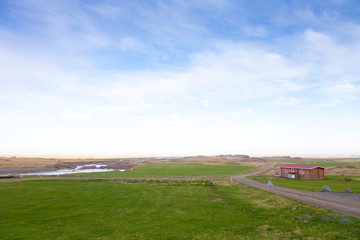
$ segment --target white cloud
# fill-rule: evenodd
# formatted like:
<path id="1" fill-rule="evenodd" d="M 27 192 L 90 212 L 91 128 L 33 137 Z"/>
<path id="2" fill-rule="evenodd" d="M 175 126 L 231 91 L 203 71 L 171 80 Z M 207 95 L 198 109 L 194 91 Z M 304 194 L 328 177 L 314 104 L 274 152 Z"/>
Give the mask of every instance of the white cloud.
<path id="1" fill-rule="evenodd" d="M 285 105 L 293 105 L 302 103 L 296 95 L 300 91 L 311 90 L 320 95 L 335 97 L 350 95 L 359 95 L 357 78 L 344 78 L 340 81 L 334 81 L 333 74 L 322 70 L 323 66 L 337 64 L 317 52 L 320 51 L 326 54 L 338 46 L 328 37 L 309 30 L 305 35 L 312 35 L 311 40 L 304 53 L 301 57 L 291 58 L 255 45 L 226 43 L 222 42 L 215 45 L 214 50 L 195 54 L 191 56 L 191 61 L 189 69 L 171 71 L 135 72 L 108 72 L 97 69 L 87 71 L 71 69 L 65 73 L 61 70 L 68 67 L 64 59 L 62 65 L 55 61 L 44 58 L 33 59 L 25 53 L 16 52 L 11 59 L 9 52 L 1 58 L 4 63 L 10 63 L 1 74 L 3 75 L 2 79 L 13 79 L 10 84 L 21 83 L 21 77 L 23 73 L 35 80 L 46 90 L 50 88 L 56 90 L 55 95 L 64 96 L 64 103 L 79 99 L 79 103 L 88 107 L 89 114 L 93 114 L 94 103 L 86 103 L 88 99 L 99 103 L 94 105 L 116 114 L 129 110 L 120 106 L 163 105 L 175 104 L 173 106 L 198 105 L 209 109 L 220 107 L 230 101 L 242 101 L 257 99 L 266 102 L 270 99 L 274 99 L 273 103 Z M 322 44 L 316 41 L 323 41 L 327 47 L 322 50 L 316 47 Z M 356 72 L 355 63 L 348 67 L 351 72 Z M 37 94 L 37 90 L 30 87 L 25 90 Z M 316 77 L 316 81 L 303 81 L 312 76 Z M 340 58 L 347 55 L 340 55 L 339 65 L 345 65 Z M 346 49 L 351 58 L 356 58 L 350 51 Z M 314 61 L 313 56 L 320 56 L 319 61 Z M 295 96 L 285 98 L 281 96 L 295 94 Z M 334 76 L 347 73 L 346 69 Z M 312 64 L 307 63 L 306 59 L 310 59 Z M 15 62 L 17 71 L 14 70 Z M 301 48 L 302 44 L 297 43 Z M 338 59 L 334 55 L 333 59 Z"/>
<path id="2" fill-rule="evenodd" d="M 277 120 L 278 119 L 271 117 L 267 117 L 269 118 L 264 118 L 260 120 L 263 122 L 272 122 Z"/>
<path id="3" fill-rule="evenodd" d="M 272 104 L 286 106 L 292 106 L 297 105 L 301 103 L 301 100 L 297 99 L 299 98 L 292 97 L 278 97 L 280 98 L 273 99 L 268 103 Z"/>
<path id="4" fill-rule="evenodd" d="M 176 115 L 171 118 L 173 119 L 169 121 L 164 123 L 166 125 L 180 125 L 193 123 L 200 122 L 206 122 L 216 120 L 222 118 L 219 116 L 213 116 L 197 118 L 181 117 Z"/>
<path id="5" fill-rule="evenodd" d="M 17 83 L 23 85 L 24 91 L 38 94 L 38 90 L 30 85 L 24 84 L 22 79 L 24 72 L 32 85 L 36 82 L 45 90 L 52 90 L 56 92 L 45 94 L 60 97 L 66 95 L 63 102 L 69 104 L 72 100 L 79 99 L 79 104 L 87 106 L 90 115 L 94 103 L 86 103 L 89 98 L 96 102 L 99 108 L 108 108 L 109 112 L 118 114 L 125 111 L 117 106 L 133 106 L 147 104 L 157 106 L 173 104 L 175 106 L 198 105 L 208 109 L 220 107 L 230 101 L 244 101 L 254 99 L 259 99 L 265 103 L 274 98 L 273 103 L 285 105 L 292 105 L 304 103 L 295 95 L 303 91 L 311 91 L 319 96 L 336 99 L 356 98 L 359 94 L 359 80 L 355 77 L 359 71 L 356 63 L 360 60 L 357 54 L 358 49 L 339 45 L 331 37 L 308 29 L 304 34 L 304 38 L 292 44 L 303 54 L 284 55 L 279 52 L 271 51 L 266 47 L 256 45 L 221 42 L 214 45 L 213 51 L 200 52 L 192 55 L 190 65 L 187 69 L 168 71 L 107 72 L 96 68 L 92 69 L 91 63 L 78 61 L 78 67 L 72 68 L 73 60 L 68 61 L 64 58 L 61 63 L 57 61 L 40 55 L 35 60 L 27 52 L 15 51 L 3 48 L 0 60 L 6 66 L 1 73 L 3 79 L 11 79 L 7 84 L 15 87 Z M 291 94 L 295 96 L 285 98 L 281 96 Z M 91 70 L 84 71 L 81 65 Z M 319 100 L 315 99 L 313 104 L 318 104 Z M 66 73 L 61 69 L 69 69 Z M 305 40 L 306 46 L 300 41 Z"/>
<path id="6" fill-rule="evenodd" d="M 255 110 L 251 108 L 248 108 L 240 110 L 240 112 L 250 113 L 254 111 Z"/>
<path id="7" fill-rule="evenodd" d="M 192 61 L 193 68 L 182 76 L 200 92 L 221 92 L 223 97 L 225 96 L 229 98 L 238 99 L 247 99 L 277 95 L 283 92 L 289 92 L 301 90 L 304 87 L 299 80 L 306 76 L 306 69 L 293 63 L 281 55 L 269 52 L 260 48 L 244 45 L 231 45 L 219 46 L 216 52 L 201 53 L 193 56 Z"/>
<path id="8" fill-rule="evenodd" d="M 321 90 L 323 93 L 333 98 L 333 99 L 342 100 L 344 101 L 350 99 L 359 99 L 360 95 L 360 77 L 356 77 L 351 75 L 344 75 L 344 76 L 340 78 L 335 81 L 329 81 L 325 83 Z"/>
<path id="9" fill-rule="evenodd" d="M 305 50 L 302 54 L 306 60 L 314 64 L 315 71 L 324 75 L 333 76 L 339 75 L 348 74 L 355 71 L 359 71 L 357 65 L 359 59 L 360 53 L 360 49 L 359 38 L 354 44 L 350 44 L 344 45 L 340 43 L 335 39 L 329 35 L 322 33 L 316 32 L 310 29 L 305 32 L 304 37 L 304 42 L 301 48 Z"/>
<path id="10" fill-rule="evenodd" d="M 94 115 L 102 115 L 107 114 L 115 116 L 121 116 L 125 115 L 129 113 L 137 112 L 141 112 L 142 110 L 154 108 L 154 105 L 147 104 L 143 104 L 141 105 L 130 105 L 112 106 L 108 106 L 92 107 L 92 111 Z"/>
<path id="11" fill-rule="evenodd" d="M 61 117 L 67 120 L 74 120 L 78 121 L 78 120 L 82 121 L 84 120 L 88 120 L 92 117 L 89 115 L 84 113 L 72 112 L 69 112 L 61 114 Z"/>
<path id="12" fill-rule="evenodd" d="M 158 121 L 153 117 L 152 117 L 141 115 L 137 115 L 132 118 L 138 121 L 149 123 L 154 123 L 152 122 Z"/>
<path id="13" fill-rule="evenodd" d="M 357 26 L 353 26 L 351 32 L 355 33 L 349 36 L 350 41 L 345 44 L 340 42 L 340 40 L 330 35 L 309 29 L 305 31 L 302 37 L 291 40 L 287 39 L 288 42 L 281 42 L 288 48 L 296 49 L 288 56 L 293 59 L 294 63 L 306 69 L 307 75 L 302 82 L 306 87 L 307 91 L 307 95 L 310 93 L 313 103 L 318 105 L 319 98 L 328 99 L 326 102 L 345 102 L 349 99 L 355 99 L 359 97 L 359 92 L 358 88 L 360 81 L 360 70 L 357 63 L 360 62 L 360 37 L 356 32 Z"/>
<path id="14" fill-rule="evenodd" d="M 290 93 L 299 91 L 305 88 L 300 80 L 307 76 L 307 69 L 294 63 L 283 56 L 255 47 L 251 47 L 247 45 L 229 44 L 225 45 L 217 45 L 217 50 L 214 52 L 206 52 L 197 54 L 192 56 L 191 65 L 188 69 L 183 71 L 153 72 L 136 72 L 120 73 L 108 76 L 106 82 L 95 87 L 92 91 L 96 96 L 113 101 L 121 102 L 142 104 L 147 103 L 158 105 L 159 104 L 196 104 L 198 103 L 207 108 L 211 108 L 218 107 L 229 100 L 234 101 L 273 97 L 286 93 Z M 80 92 L 82 87 L 78 86 Z"/>
<path id="15" fill-rule="evenodd" d="M 335 84 L 324 89 L 328 94 L 344 98 L 351 98 L 352 96 L 356 96 L 360 94 L 360 85 L 357 85 L 353 83 L 348 83 L 338 82 L 340 83 L 335 83 Z"/>
<path id="16" fill-rule="evenodd" d="M 314 105 L 317 107 L 335 107 L 341 105 L 343 102 L 339 100 L 331 99 L 332 100 L 324 101 L 323 101 L 317 104 Z"/>

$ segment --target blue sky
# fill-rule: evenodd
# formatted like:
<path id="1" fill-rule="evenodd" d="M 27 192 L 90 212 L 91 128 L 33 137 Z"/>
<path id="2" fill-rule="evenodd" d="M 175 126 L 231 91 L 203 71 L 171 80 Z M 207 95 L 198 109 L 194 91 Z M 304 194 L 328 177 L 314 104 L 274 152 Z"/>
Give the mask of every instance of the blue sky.
<path id="1" fill-rule="evenodd" d="M 91 155 L 130 155 L 263 154 L 321 154 L 360 154 L 360 17 L 360 2 L 356 0 L 302 1 L 217 1 L 213 0 L 175 1 L 67 1 L 24 0 L 12 1 L 0 0 L 0 154 Z"/>

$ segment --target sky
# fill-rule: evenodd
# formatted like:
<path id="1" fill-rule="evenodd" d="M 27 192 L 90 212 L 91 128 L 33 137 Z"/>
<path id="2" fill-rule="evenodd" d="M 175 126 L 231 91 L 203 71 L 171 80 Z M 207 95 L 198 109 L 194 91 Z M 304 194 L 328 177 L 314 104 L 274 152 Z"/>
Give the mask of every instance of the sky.
<path id="1" fill-rule="evenodd" d="M 269 155 L 360 155 L 360 0 L 305 1 L 301 0 L 191 0 L 118 0 L 98 1 L 64 0 L 0 0 L 0 154 L 7 155 L 197 155 L 232 154 Z"/>

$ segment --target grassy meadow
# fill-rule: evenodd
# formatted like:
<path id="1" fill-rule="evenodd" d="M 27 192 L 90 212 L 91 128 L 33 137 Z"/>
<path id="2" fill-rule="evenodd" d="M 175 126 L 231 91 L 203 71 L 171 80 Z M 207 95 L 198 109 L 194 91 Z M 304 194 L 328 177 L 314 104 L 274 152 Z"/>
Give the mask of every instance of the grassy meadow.
<path id="1" fill-rule="evenodd" d="M 45 180 L 14 183 L 0 183 L 0 233 L 1 239 L 300 239 L 358 239 L 360 235 L 360 219 L 355 218 L 295 201 L 239 184 L 232 183 L 225 181 L 215 181 L 215 186 L 209 186 L 209 182 L 197 181 L 168 182 L 112 180 Z"/>
<path id="2" fill-rule="evenodd" d="M 310 165 L 316 165 L 320 166 L 325 167 L 325 179 L 318 179 L 320 180 L 312 179 L 289 179 L 287 178 L 271 179 L 271 181 L 275 186 L 279 186 L 289 188 L 300 190 L 313 191 L 322 191 L 322 186 L 328 186 L 333 192 L 337 192 L 342 193 L 346 188 L 350 188 L 356 193 L 360 193 L 360 162 L 330 161 L 307 161 L 296 160 L 292 161 L 286 161 L 291 164 Z M 258 175 L 250 177 L 253 179 L 265 183 L 266 183 L 270 180 L 266 179 L 275 175 Z"/>
<path id="3" fill-rule="evenodd" d="M 345 188 L 350 188 L 356 193 L 360 193 L 360 176 L 338 176 L 326 175 L 324 179 L 320 179 L 318 180 L 314 179 L 308 180 L 310 179 L 286 179 L 288 178 L 271 179 L 271 181 L 275 186 L 279 186 L 289 188 L 300 190 L 315 191 L 322 191 L 322 186 L 328 186 L 334 192 L 344 192 Z M 255 179 L 261 177 L 267 178 L 265 177 L 270 177 L 270 175 L 266 176 L 256 176 L 252 179 L 265 183 L 269 181 L 268 179 Z"/>
<path id="4" fill-rule="evenodd" d="M 213 164 L 189 163 L 151 163 L 147 164 L 142 164 L 137 166 L 132 170 L 123 172 L 119 171 L 115 171 L 98 173 L 78 173 L 65 175 L 61 175 L 61 177 L 87 177 L 91 178 L 96 177 L 107 177 L 112 178 L 116 177 L 123 178 L 121 177 L 130 178 L 168 178 L 175 177 L 179 178 L 184 177 L 209 177 L 218 178 L 225 177 L 233 175 L 242 174 L 250 171 L 255 167 L 249 166 L 244 166 Z M 32 176 L 26 176 L 29 177 L 34 177 Z"/>

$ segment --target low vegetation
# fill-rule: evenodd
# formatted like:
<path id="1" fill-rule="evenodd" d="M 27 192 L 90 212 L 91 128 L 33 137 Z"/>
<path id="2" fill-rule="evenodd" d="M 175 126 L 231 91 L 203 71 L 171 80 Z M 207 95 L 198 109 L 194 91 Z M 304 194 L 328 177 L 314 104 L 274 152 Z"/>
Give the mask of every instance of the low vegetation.
<path id="1" fill-rule="evenodd" d="M 1 239 L 300 239 L 357 239 L 360 234 L 360 219 L 351 217 L 295 201 L 239 184 L 231 183 L 227 181 L 214 181 L 215 186 L 210 186 L 209 182 L 199 181 L 190 181 L 174 182 L 160 181 L 94 180 L 45 180 L 14 183 L 0 183 L 0 231 Z"/>
<path id="2" fill-rule="evenodd" d="M 315 165 L 324 167 L 341 166 L 349 166 L 360 167 L 360 162 L 353 162 L 335 161 L 303 161 L 297 160 L 295 161 L 286 161 L 290 164 L 310 165 Z"/>
<path id="3" fill-rule="evenodd" d="M 242 166 L 220 165 L 211 164 L 191 163 L 152 163 L 150 164 L 144 164 L 136 166 L 135 168 L 129 171 L 123 172 L 119 171 L 115 171 L 99 173 L 81 173 L 65 175 L 60 175 L 63 177 L 101 177 L 138 178 L 170 178 L 175 177 L 179 178 L 186 177 L 209 177 L 218 178 L 225 177 L 233 175 L 242 174 L 247 172 L 254 168 L 250 166 Z"/>
<path id="4" fill-rule="evenodd" d="M 286 179 L 288 178 L 271 179 L 271 182 L 276 186 L 291 188 L 299 190 L 316 191 L 322 191 L 322 186 L 328 186 L 334 192 L 344 192 L 345 188 L 350 188 L 356 193 L 360 193 L 360 177 L 358 176 L 347 177 L 341 176 L 334 176 L 328 175 L 323 179 L 318 180 L 314 179 Z M 270 180 L 269 179 L 270 175 L 264 175 L 260 176 L 251 177 L 255 180 L 266 183 Z"/>
<path id="5" fill-rule="evenodd" d="M 353 161 L 349 162 L 341 161 L 290 161 L 286 163 L 290 163 L 293 164 L 310 165 L 316 165 L 320 166 L 325 167 L 325 173 L 328 175 L 335 175 L 356 176 L 360 176 L 360 160 L 358 161 Z"/>

